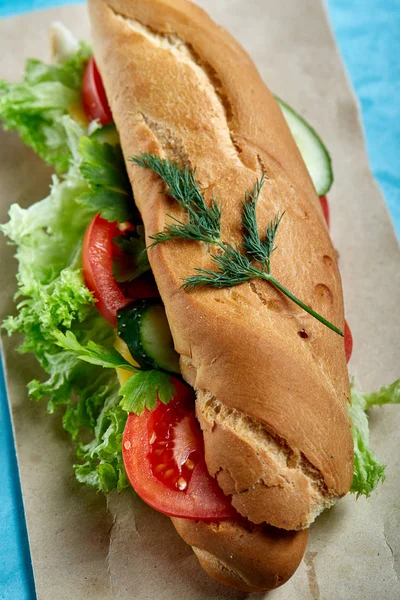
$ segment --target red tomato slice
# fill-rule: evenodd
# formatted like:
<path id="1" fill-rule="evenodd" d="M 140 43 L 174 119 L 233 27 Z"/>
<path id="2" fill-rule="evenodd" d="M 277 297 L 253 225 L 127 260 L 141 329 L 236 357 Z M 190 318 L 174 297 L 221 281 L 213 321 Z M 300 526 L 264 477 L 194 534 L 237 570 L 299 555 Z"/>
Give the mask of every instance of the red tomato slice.
<path id="1" fill-rule="evenodd" d="M 330 227 L 330 212 L 328 200 L 326 196 L 321 196 L 320 199 L 320 203 L 328 228 Z"/>
<path id="2" fill-rule="evenodd" d="M 351 331 L 347 321 L 345 321 L 344 334 L 344 342 L 346 359 L 347 363 L 350 361 L 352 355 L 353 347 L 353 339 Z"/>
<path id="3" fill-rule="evenodd" d="M 107 99 L 101 76 L 97 68 L 97 66 L 93 57 L 91 57 L 88 62 L 83 78 L 82 93 L 82 102 L 86 115 L 90 121 L 98 119 L 103 126 L 113 121 L 112 114 Z"/>
<path id="4" fill-rule="evenodd" d="M 82 258 L 84 279 L 87 286 L 97 300 L 96 307 L 105 319 L 115 326 L 117 311 L 133 301 L 126 297 L 115 281 L 112 268 L 113 240 L 120 232 L 116 223 L 111 223 L 101 218 L 101 215 L 96 215 L 89 225 L 86 231 L 83 244 L 83 251 Z"/>
<path id="5" fill-rule="evenodd" d="M 145 502 L 158 511 L 170 516 L 194 519 L 210 520 L 230 518 L 236 514 L 228 497 L 224 495 L 213 478 L 208 473 L 204 457 L 204 448 L 202 435 L 194 415 L 194 391 L 180 381 L 174 378 L 176 393 L 173 400 L 166 406 L 158 400 L 154 411 L 145 410 L 141 416 L 130 414 L 125 428 L 122 448 L 125 468 L 132 487 Z"/>

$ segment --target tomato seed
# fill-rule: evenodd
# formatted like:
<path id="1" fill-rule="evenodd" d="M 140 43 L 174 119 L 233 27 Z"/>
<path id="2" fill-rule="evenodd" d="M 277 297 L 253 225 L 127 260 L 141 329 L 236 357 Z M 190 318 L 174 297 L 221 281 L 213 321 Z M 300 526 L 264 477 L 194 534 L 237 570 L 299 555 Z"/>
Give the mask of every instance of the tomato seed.
<path id="1" fill-rule="evenodd" d="M 188 459 L 187 460 L 185 463 L 185 467 L 186 466 L 188 470 L 192 471 L 194 469 L 195 465 L 195 464 L 192 460 Z"/>
<path id="2" fill-rule="evenodd" d="M 124 446 L 125 449 L 128 450 L 131 448 L 131 442 L 129 441 L 125 441 Z"/>
<path id="3" fill-rule="evenodd" d="M 180 477 L 177 482 L 177 487 L 178 485 L 179 490 L 183 491 L 184 490 L 187 488 L 187 483 L 185 479 L 181 477 Z"/>

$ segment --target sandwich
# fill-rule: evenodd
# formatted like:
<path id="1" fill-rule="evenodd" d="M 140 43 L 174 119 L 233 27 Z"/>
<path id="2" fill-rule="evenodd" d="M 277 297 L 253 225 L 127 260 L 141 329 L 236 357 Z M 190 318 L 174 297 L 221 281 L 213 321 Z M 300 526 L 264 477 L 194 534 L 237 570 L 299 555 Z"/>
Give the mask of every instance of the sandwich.
<path id="1" fill-rule="evenodd" d="M 0 116 L 6 128 L 18 130 L 23 140 L 56 169 L 50 196 L 26 210 L 14 205 L 3 231 L 17 247 L 19 294 L 18 314 L 4 321 L 7 331 L 24 333 L 23 352 L 34 352 L 49 378 L 30 382 L 29 393 L 36 400 L 47 396 L 49 412 L 64 406 L 63 424 L 74 440 L 77 452 L 75 471 L 78 480 L 106 493 L 131 486 L 144 501 L 171 518 L 180 536 L 191 545 L 203 568 L 217 581 L 244 591 L 263 591 L 282 585 L 292 576 L 304 555 L 310 523 L 349 491 L 368 495 L 384 477 L 384 468 L 369 448 L 366 407 L 399 400 L 399 382 L 368 396 L 351 389 L 345 360 L 351 355 L 351 335 L 344 319 L 343 298 L 337 257 L 328 232 L 326 195 L 333 180 L 328 151 L 314 130 L 282 101 L 270 94 L 244 50 L 200 9 L 186 0 L 89 1 L 93 48 L 76 42 L 60 25 L 53 30 L 54 65 L 29 60 L 24 81 L 19 84 L 0 83 Z"/>

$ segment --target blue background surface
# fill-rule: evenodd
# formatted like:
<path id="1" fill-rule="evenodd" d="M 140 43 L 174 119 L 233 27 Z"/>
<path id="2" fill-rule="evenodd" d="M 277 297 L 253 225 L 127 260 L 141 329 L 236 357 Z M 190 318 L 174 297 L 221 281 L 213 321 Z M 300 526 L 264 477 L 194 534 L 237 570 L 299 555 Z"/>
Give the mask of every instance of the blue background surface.
<path id="1" fill-rule="evenodd" d="M 373 172 L 382 189 L 398 234 L 400 234 L 400 27 L 400 0 L 327 0 L 332 26 L 351 80 L 360 101 L 369 155 Z M 0 600 L 31 600 L 35 598 L 35 594 L 18 473 L 8 406 L 5 391 L 3 374 L 0 366 L 0 420 L 1 426 L 0 449 L 0 471 L 1 475 L 0 496 Z M 70 4 L 70 0 L 0 0 L 0 17 L 55 6 Z"/>

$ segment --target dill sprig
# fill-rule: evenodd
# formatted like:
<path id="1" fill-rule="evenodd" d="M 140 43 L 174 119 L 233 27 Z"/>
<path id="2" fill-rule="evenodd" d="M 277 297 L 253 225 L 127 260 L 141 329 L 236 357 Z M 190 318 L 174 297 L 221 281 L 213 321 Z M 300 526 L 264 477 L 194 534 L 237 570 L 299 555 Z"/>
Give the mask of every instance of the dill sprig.
<path id="1" fill-rule="evenodd" d="M 275 242 L 276 235 L 284 214 L 277 214 L 269 223 L 265 231 L 264 240 L 260 238 L 256 212 L 257 203 L 265 180 L 264 174 L 256 183 L 252 191 L 246 191 L 242 206 L 243 252 L 240 247 L 221 240 L 221 207 L 212 196 L 211 207 L 207 206 L 195 178 L 195 170 L 183 168 L 167 160 L 151 154 L 144 154 L 131 159 L 134 164 L 151 170 L 160 176 L 166 185 L 168 194 L 187 210 L 187 224 L 171 216 L 172 221 L 162 231 L 150 237 L 155 241 L 151 246 L 174 239 L 189 239 L 216 244 L 220 252 L 210 255 L 217 270 L 196 268 L 194 275 L 183 280 L 182 288 L 191 291 L 199 287 L 209 286 L 219 288 L 224 288 L 238 285 L 256 278 L 267 281 L 305 311 L 327 327 L 343 337 L 342 331 L 299 299 L 271 275 L 271 256 L 276 249 Z"/>
<path id="2" fill-rule="evenodd" d="M 221 229 L 221 207 L 213 196 L 210 208 L 206 204 L 204 198 L 198 186 L 195 176 L 195 170 L 187 169 L 181 169 L 177 164 L 148 153 L 144 153 L 131 159 L 134 164 L 150 170 L 159 175 L 166 185 L 168 194 L 187 210 L 187 223 L 167 214 L 172 222 L 167 225 L 164 230 L 150 237 L 153 241 L 150 248 L 162 242 L 176 239 L 187 239 L 212 243 L 220 243 Z"/>
<path id="3" fill-rule="evenodd" d="M 242 226 L 244 234 L 243 237 L 243 247 L 246 253 L 256 261 L 262 264 L 266 272 L 270 273 L 270 262 L 272 253 L 277 249 L 274 245 L 276 234 L 284 213 L 276 215 L 274 219 L 269 223 L 266 229 L 265 240 L 261 240 L 259 234 L 256 213 L 256 206 L 263 186 L 265 181 L 265 174 L 263 174 L 260 180 L 257 181 L 252 192 L 248 191 L 245 194 L 245 198 L 242 205 Z"/>
<path id="4" fill-rule="evenodd" d="M 202 286 L 210 286 L 220 288 L 230 287 L 244 283 L 258 276 L 258 270 L 252 264 L 248 257 L 242 253 L 238 247 L 227 243 L 222 243 L 220 247 L 223 250 L 221 254 L 211 255 L 212 261 L 216 264 L 218 271 L 195 268 L 197 275 L 184 279 L 183 288 L 190 291 Z"/>

